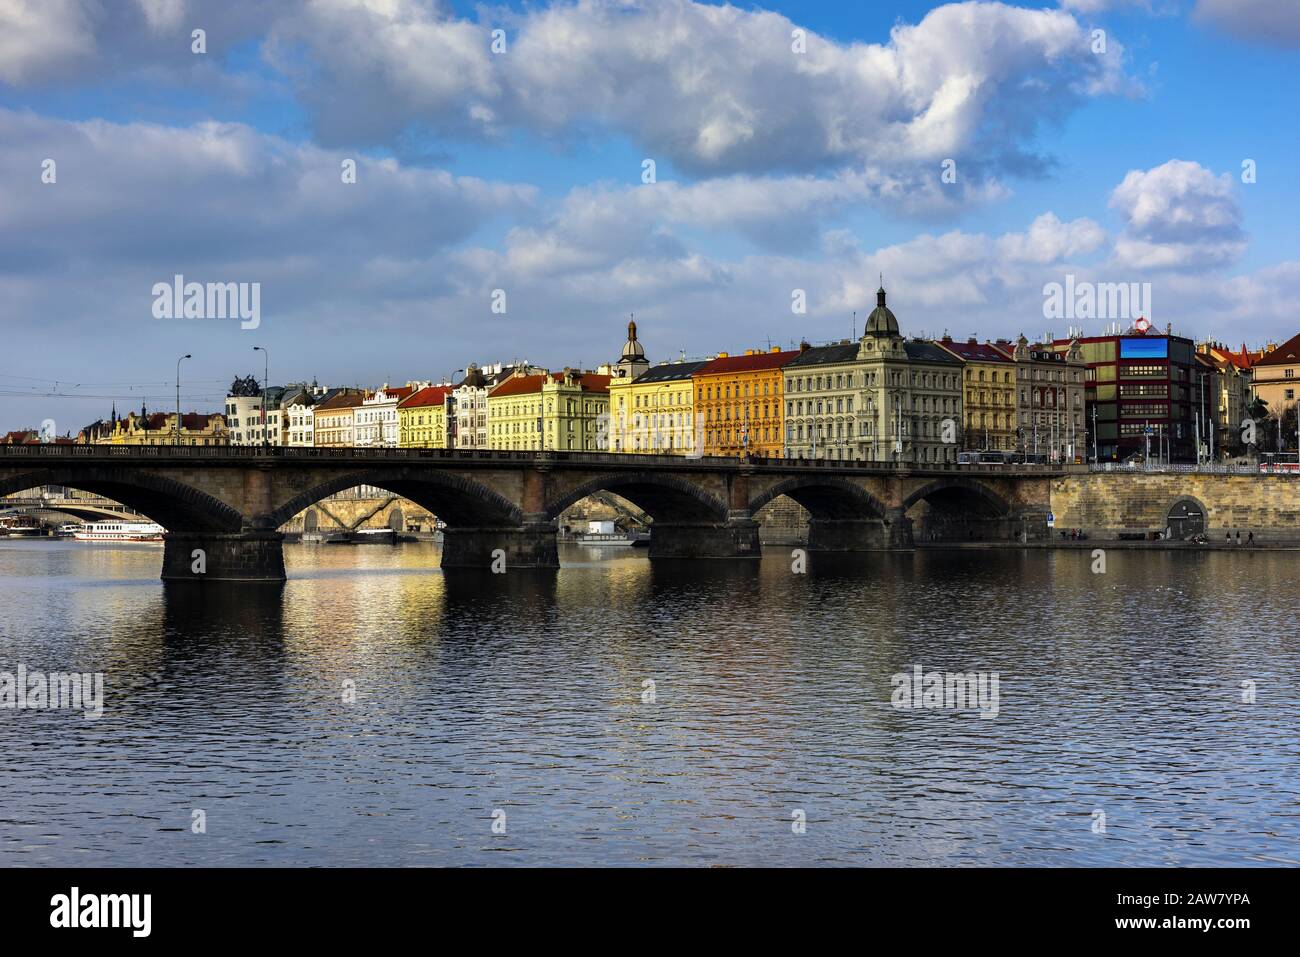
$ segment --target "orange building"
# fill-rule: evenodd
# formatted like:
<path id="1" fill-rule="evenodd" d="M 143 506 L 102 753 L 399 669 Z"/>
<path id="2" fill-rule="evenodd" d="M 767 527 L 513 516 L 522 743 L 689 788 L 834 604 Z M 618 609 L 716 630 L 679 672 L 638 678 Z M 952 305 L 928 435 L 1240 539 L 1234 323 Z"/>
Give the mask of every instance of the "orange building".
<path id="1" fill-rule="evenodd" d="M 775 347 L 769 352 L 748 349 L 744 355 L 731 356 L 723 353 L 696 371 L 692 377 L 695 391 L 697 422 L 704 435 L 704 455 L 738 456 L 746 454 L 778 458 L 783 456 L 783 434 L 782 367 L 800 354 L 796 351 L 782 351 Z"/>

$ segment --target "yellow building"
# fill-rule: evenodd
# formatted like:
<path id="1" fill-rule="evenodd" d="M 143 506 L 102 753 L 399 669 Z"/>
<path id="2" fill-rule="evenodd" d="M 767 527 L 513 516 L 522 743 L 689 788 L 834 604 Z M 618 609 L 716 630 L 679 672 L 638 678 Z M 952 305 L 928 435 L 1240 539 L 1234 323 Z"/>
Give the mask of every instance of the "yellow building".
<path id="1" fill-rule="evenodd" d="M 600 451 L 602 425 L 608 413 L 610 376 L 607 371 L 583 372 L 567 369 L 560 373 L 527 374 L 521 369 L 504 380 L 487 394 L 488 447 L 497 449 L 517 450 Z"/>
<path id="2" fill-rule="evenodd" d="M 443 385 L 426 387 L 419 390 L 398 404 L 397 411 L 399 419 L 399 446 L 405 448 L 448 448 L 447 401 L 454 386 Z"/>
<path id="3" fill-rule="evenodd" d="M 978 342 L 973 336 L 963 343 L 946 336 L 935 344 L 963 362 L 962 374 L 964 419 L 960 443 L 961 449 L 1014 451 L 1017 447 L 1016 366 L 1007 343 L 1004 350 L 993 344 Z"/>
<path id="4" fill-rule="evenodd" d="M 708 360 L 662 362 L 630 380 L 613 379 L 610 383 L 610 432 L 608 446 L 610 451 L 649 454 L 691 455 L 697 448 L 694 374 L 708 364 Z"/>
<path id="5" fill-rule="evenodd" d="M 799 351 L 782 351 L 775 346 L 769 353 L 751 349 L 738 356 L 723 354 L 708 362 L 693 374 L 696 414 L 702 416 L 701 428 L 704 436 L 704 455 L 750 455 L 779 458 L 783 456 L 783 367 L 799 355 Z"/>

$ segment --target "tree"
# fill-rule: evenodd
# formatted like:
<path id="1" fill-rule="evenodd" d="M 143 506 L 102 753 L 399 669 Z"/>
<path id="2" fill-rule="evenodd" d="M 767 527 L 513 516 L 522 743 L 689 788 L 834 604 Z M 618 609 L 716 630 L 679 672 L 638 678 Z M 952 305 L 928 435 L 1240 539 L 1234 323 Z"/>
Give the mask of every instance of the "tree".
<path id="1" fill-rule="evenodd" d="M 233 381 L 229 393 L 233 397 L 247 397 L 260 396 L 262 392 L 262 386 L 254 374 L 242 377 L 236 377 Z"/>

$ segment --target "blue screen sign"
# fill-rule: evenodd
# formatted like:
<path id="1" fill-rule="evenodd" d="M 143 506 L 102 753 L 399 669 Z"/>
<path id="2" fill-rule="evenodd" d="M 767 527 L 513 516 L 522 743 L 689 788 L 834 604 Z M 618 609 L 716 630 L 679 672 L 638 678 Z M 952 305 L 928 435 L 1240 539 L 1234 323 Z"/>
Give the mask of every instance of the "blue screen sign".
<path id="1" fill-rule="evenodd" d="M 1120 340 L 1120 358 L 1133 359 L 1166 359 L 1168 355 L 1168 342 L 1166 338 L 1125 337 Z"/>

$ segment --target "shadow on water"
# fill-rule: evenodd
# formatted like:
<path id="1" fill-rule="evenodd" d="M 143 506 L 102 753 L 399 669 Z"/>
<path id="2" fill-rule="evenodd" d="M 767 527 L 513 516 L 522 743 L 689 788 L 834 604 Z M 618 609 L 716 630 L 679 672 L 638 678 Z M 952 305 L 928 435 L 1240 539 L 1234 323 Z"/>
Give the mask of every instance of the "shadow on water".
<path id="1" fill-rule="evenodd" d="M 168 658 L 179 656 L 194 658 L 207 655 L 265 661 L 283 659 L 285 636 L 285 588 L 283 583 L 211 582 L 198 583 L 171 581 L 163 584 L 162 646 Z"/>

